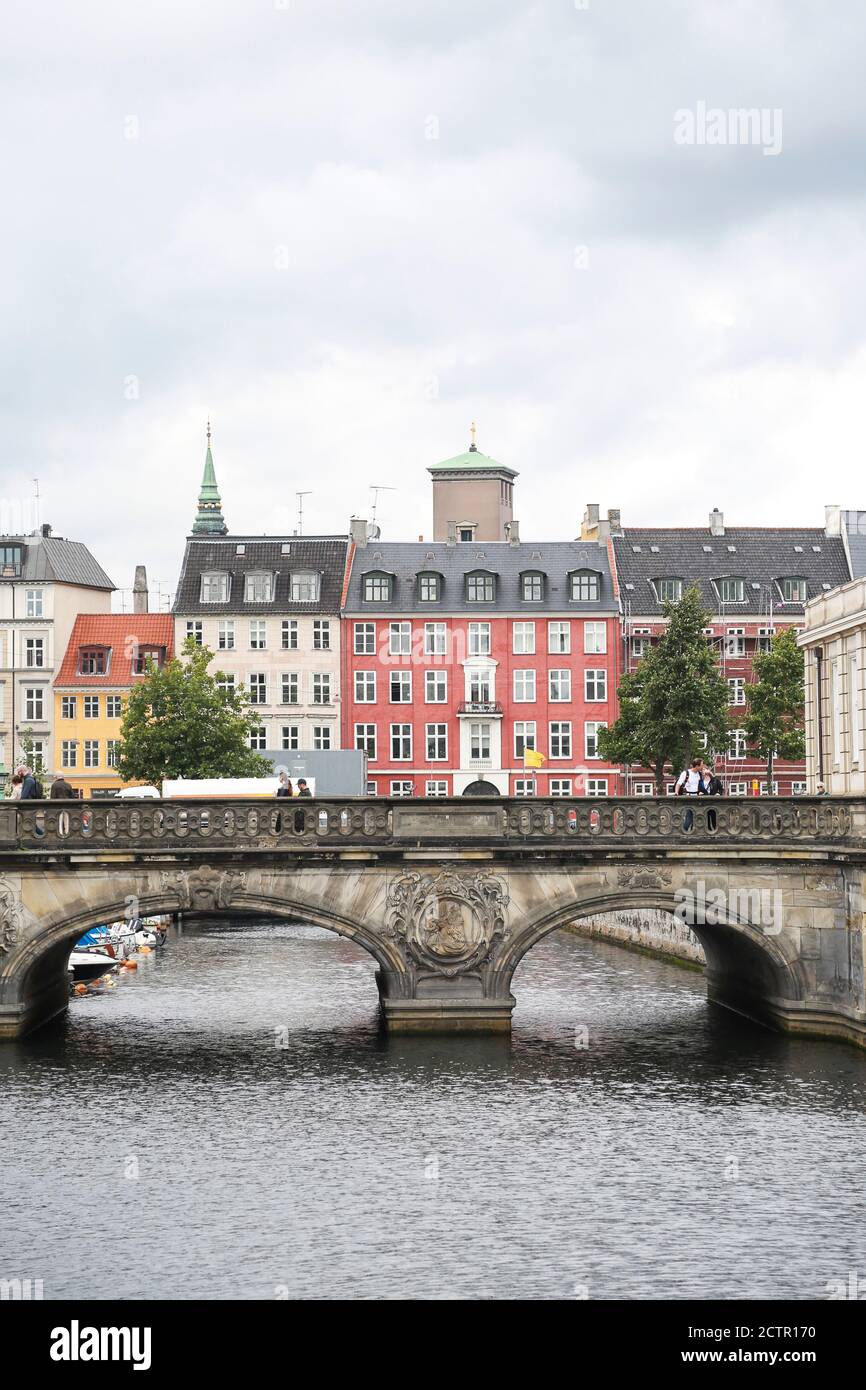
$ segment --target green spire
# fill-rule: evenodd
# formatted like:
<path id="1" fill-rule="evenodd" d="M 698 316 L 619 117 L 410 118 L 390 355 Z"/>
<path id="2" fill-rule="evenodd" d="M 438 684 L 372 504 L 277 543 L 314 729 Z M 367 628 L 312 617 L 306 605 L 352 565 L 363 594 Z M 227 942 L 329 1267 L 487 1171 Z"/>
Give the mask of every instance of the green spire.
<path id="1" fill-rule="evenodd" d="M 207 450 L 204 471 L 198 501 L 198 509 L 192 528 L 192 534 L 226 535 L 228 530 L 221 512 L 221 501 L 217 484 L 211 450 L 211 428 L 208 420 L 207 429 Z"/>

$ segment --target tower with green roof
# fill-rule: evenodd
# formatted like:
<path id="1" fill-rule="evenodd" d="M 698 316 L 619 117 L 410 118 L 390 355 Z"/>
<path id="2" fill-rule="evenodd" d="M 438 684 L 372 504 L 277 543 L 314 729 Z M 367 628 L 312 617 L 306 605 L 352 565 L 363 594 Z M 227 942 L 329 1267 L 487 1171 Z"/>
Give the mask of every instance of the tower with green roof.
<path id="1" fill-rule="evenodd" d="M 508 540 L 517 531 L 513 521 L 513 483 L 518 473 L 479 451 L 476 444 L 476 427 L 473 421 L 470 430 L 471 442 L 467 452 L 429 466 L 428 470 L 433 481 L 433 540 L 438 541 L 491 542 Z"/>
<path id="2" fill-rule="evenodd" d="M 207 450 L 203 476 L 198 501 L 198 509 L 192 528 L 192 535 L 227 535 L 228 529 L 222 514 L 221 505 L 211 450 L 211 428 L 208 420 L 207 429 Z"/>

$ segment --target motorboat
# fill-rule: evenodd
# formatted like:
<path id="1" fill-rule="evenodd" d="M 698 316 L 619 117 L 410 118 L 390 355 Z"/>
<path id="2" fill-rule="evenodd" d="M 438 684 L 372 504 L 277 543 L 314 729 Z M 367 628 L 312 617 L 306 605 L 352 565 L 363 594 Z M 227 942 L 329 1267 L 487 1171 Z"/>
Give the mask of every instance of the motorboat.
<path id="1" fill-rule="evenodd" d="M 116 971 L 118 967 L 118 962 L 116 958 L 108 953 L 94 949 L 88 949 L 81 951 L 75 949 L 70 954 L 68 968 L 73 983 L 80 983 L 89 982 Z"/>

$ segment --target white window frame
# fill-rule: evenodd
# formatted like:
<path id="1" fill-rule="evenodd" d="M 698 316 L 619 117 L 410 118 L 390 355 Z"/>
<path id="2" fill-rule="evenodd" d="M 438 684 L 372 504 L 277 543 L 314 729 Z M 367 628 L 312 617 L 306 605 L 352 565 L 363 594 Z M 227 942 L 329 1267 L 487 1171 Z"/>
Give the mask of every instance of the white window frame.
<path id="1" fill-rule="evenodd" d="M 600 760 L 601 756 L 598 747 L 598 733 L 600 729 L 607 727 L 607 721 L 584 721 L 584 755 L 586 760 Z M 591 752 L 593 746 L 595 751 Z"/>
<path id="2" fill-rule="evenodd" d="M 355 655 L 375 655 L 376 647 L 376 624 L 371 622 L 355 622 L 353 632 L 353 650 Z"/>
<path id="3" fill-rule="evenodd" d="M 567 620 L 553 620 L 548 622 L 547 628 L 548 636 L 548 654 L 571 654 L 571 623 Z"/>
<path id="4" fill-rule="evenodd" d="M 425 727 L 426 761 L 448 761 L 448 726 L 446 722 L 438 722 L 436 723 L 427 723 Z M 431 752 L 431 747 L 438 751 Z"/>
<path id="5" fill-rule="evenodd" d="M 412 640 L 411 621 L 399 621 L 389 623 L 389 655 L 411 655 L 411 644 Z"/>
<path id="6" fill-rule="evenodd" d="M 354 699 L 356 704 L 376 704 L 377 692 L 377 673 L 373 670 L 355 670 L 354 675 Z"/>
<path id="7" fill-rule="evenodd" d="M 396 669 L 389 672 L 388 689 L 388 704 L 412 705 L 412 671 Z M 395 692 L 399 692 L 396 699 Z"/>
<path id="8" fill-rule="evenodd" d="M 392 762 L 412 760 L 413 729 L 411 722 L 391 723 L 389 731 L 389 740 Z"/>
<path id="9" fill-rule="evenodd" d="M 551 721 L 548 726 L 548 738 L 549 756 L 552 761 L 569 761 L 572 757 L 572 721 Z"/>
<path id="10" fill-rule="evenodd" d="M 588 778 L 586 782 L 586 797 L 606 797 L 609 793 L 609 779 L 605 777 Z"/>
<path id="11" fill-rule="evenodd" d="M 536 637 L 535 633 L 536 625 L 534 621 L 514 621 L 512 631 L 512 654 L 529 655 L 534 655 L 536 651 Z"/>
<path id="12" fill-rule="evenodd" d="M 584 694 L 586 703 L 607 703 L 608 697 L 607 677 L 608 673 L 606 668 L 587 668 L 584 672 Z"/>
<path id="13" fill-rule="evenodd" d="M 447 703 L 447 671 L 439 669 L 425 670 L 424 703 L 429 704 L 442 704 Z"/>
<path id="14" fill-rule="evenodd" d="M 366 753 L 369 761 L 376 760 L 377 756 L 377 728 L 376 723 L 354 723 L 354 747 L 356 751 L 362 751 Z"/>
<path id="15" fill-rule="evenodd" d="M 468 623 L 468 652 L 470 656 L 491 655 L 491 622 L 478 621 Z"/>
<path id="16" fill-rule="evenodd" d="M 553 668 L 548 671 L 548 703 L 572 703 L 571 669 L 567 668 Z"/>
<path id="17" fill-rule="evenodd" d="M 526 748 L 536 750 L 537 742 L 537 725 L 535 720 L 521 721 L 514 722 L 514 756 L 516 761 L 522 759 Z"/>
<path id="18" fill-rule="evenodd" d="M 443 622 L 424 622 L 424 656 L 445 655 L 447 652 L 447 625 Z"/>
<path id="19" fill-rule="evenodd" d="M 607 653 L 607 624 L 603 621 L 592 621 L 586 620 L 583 625 L 584 631 L 584 644 L 583 649 L 585 654 L 601 655 Z"/>
<path id="20" fill-rule="evenodd" d="M 533 668 L 521 668 L 513 670 L 513 703 L 535 703 L 537 699 L 537 671 Z"/>

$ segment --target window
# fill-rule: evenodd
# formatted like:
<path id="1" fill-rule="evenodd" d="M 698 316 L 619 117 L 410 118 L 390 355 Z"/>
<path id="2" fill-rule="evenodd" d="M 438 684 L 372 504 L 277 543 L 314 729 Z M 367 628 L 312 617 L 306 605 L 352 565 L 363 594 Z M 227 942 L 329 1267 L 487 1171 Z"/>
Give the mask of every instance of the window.
<path id="1" fill-rule="evenodd" d="M 772 784 L 772 790 L 770 794 L 774 796 L 778 796 L 779 786 L 779 782 L 774 780 Z M 762 782 L 760 785 L 760 795 L 764 796 L 768 795 L 767 782 Z"/>
<path id="2" fill-rule="evenodd" d="M 657 579 L 655 585 L 659 602 L 677 602 L 682 598 L 683 588 L 683 579 L 666 577 Z"/>
<path id="3" fill-rule="evenodd" d="M 411 760 L 412 754 L 412 725 L 407 723 L 398 723 L 390 726 L 392 760 Z"/>
<path id="4" fill-rule="evenodd" d="M 571 757 L 571 722 L 556 721 L 549 724 L 549 746 L 551 758 L 563 759 Z"/>
<path id="5" fill-rule="evenodd" d="M 29 637 L 25 639 L 25 666 L 28 668 L 42 668 L 44 664 L 45 643 L 43 638 Z"/>
<path id="6" fill-rule="evenodd" d="M 571 652 L 571 639 L 570 622 L 561 622 L 548 622 L 548 652 L 555 654 L 566 654 Z"/>
<path id="7" fill-rule="evenodd" d="M 549 793 L 551 797 L 570 797 L 572 794 L 572 779 L 561 779 L 551 778 L 549 786 Z"/>
<path id="8" fill-rule="evenodd" d="M 655 786 L 653 782 L 635 782 L 633 789 L 634 796 L 651 796 L 655 795 Z"/>
<path id="9" fill-rule="evenodd" d="M 513 627 L 513 654 L 535 654 L 535 622 L 514 622 Z"/>
<path id="10" fill-rule="evenodd" d="M 791 786 L 791 792 L 792 796 L 798 796 L 805 795 L 807 791 L 807 783 L 804 781 L 792 781 Z"/>
<path id="11" fill-rule="evenodd" d="M 260 573 L 249 573 L 245 575 L 245 587 L 244 598 L 245 602 L 254 602 L 259 603 L 272 602 L 274 587 L 272 574 L 262 572 Z"/>
<path id="12" fill-rule="evenodd" d="M 608 795 L 608 779 L 604 778 L 588 778 L 586 784 L 586 793 L 588 797 L 603 797 Z"/>
<path id="13" fill-rule="evenodd" d="M 801 577 L 788 577 L 781 580 L 781 587 L 782 597 L 785 602 L 800 603 L 805 603 L 808 595 L 808 587 L 806 579 Z"/>
<path id="14" fill-rule="evenodd" d="M 61 743 L 61 767 L 65 769 L 75 768 L 77 765 L 77 740 L 63 740 Z"/>
<path id="15" fill-rule="evenodd" d="M 393 797 L 412 797 L 414 794 L 414 783 L 410 780 L 392 780 L 390 783 L 390 795 Z"/>
<path id="16" fill-rule="evenodd" d="M 46 767 L 45 752 L 45 740 L 35 738 L 32 742 L 32 748 L 30 758 L 31 765 L 34 773 L 40 773 L 44 772 Z"/>
<path id="17" fill-rule="evenodd" d="M 354 654 L 375 654 L 375 623 L 354 623 Z"/>
<path id="18" fill-rule="evenodd" d="M 28 618 L 39 618 L 44 617 L 43 590 L 39 589 L 27 589 L 25 592 L 25 616 Z"/>
<path id="19" fill-rule="evenodd" d="M 369 779 L 366 784 L 366 793 L 368 796 L 375 797 L 378 795 L 378 783 Z"/>
<path id="20" fill-rule="evenodd" d="M 729 736 L 729 746 L 728 750 L 730 758 L 735 759 L 741 759 L 745 758 L 746 752 L 746 731 L 743 729 L 735 729 L 730 731 Z"/>
<path id="21" fill-rule="evenodd" d="M 98 740 L 84 740 L 84 768 L 90 768 L 97 767 L 99 762 L 98 754 L 99 746 Z"/>
<path id="22" fill-rule="evenodd" d="M 73 695 L 71 696 L 61 696 L 61 717 L 65 719 L 75 719 L 77 712 L 77 697 Z"/>
<path id="23" fill-rule="evenodd" d="M 532 669 L 518 669 L 513 672 L 514 702 L 534 702 L 536 698 L 536 671 Z"/>
<path id="24" fill-rule="evenodd" d="M 470 757 L 474 760 L 486 760 L 490 759 L 491 736 L 489 723 L 473 722 L 470 725 Z"/>
<path id="25" fill-rule="evenodd" d="M 327 751 L 331 749 L 332 745 L 332 726 L 330 724 L 321 726 L 313 725 L 313 749 L 316 751 Z"/>
<path id="26" fill-rule="evenodd" d="M 471 543 L 474 536 L 474 526 L 465 526 L 459 528 L 458 533 L 460 543 Z"/>
<path id="27" fill-rule="evenodd" d="M 356 671 L 354 675 L 355 702 L 360 703 L 376 703 L 376 673 L 372 671 Z"/>
<path id="28" fill-rule="evenodd" d="M 732 706 L 740 706 L 745 705 L 746 701 L 745 688 L 745 679 L 741 677 L 729 678 L 727 682 L 729 691 L 728 704 Z"/>
<path id="29" fill-rule="evenodd" d="M 584 726 L 585 736 L 585 757 L 588 759 L 596 759 L 600 757 L 598 745 L 598 733 L 600 729 L 607 727 L 606 722 L 602 721 L 587 721 Z"/>
<path id="30" fill-rule="evenodd" d="M 318 705 L 332 704 L 331 673 L 314 673 L 312 680 L 312 703 Z"/>
<path id="31" fill-rule="evenodd" d="M 44 717 L 44 687 L 39 687 L 25 689 L 25 716 L 26 720 L 42 721 Z"/>
<path id="32" fill-rule="evenodd" d="M 411 622 L 396 622 L 389 625 L 389 655 L 411 655 Z"/>
<path id="33" fill-rule="evenodd" d="M 0 571 L 4 575 L 14 576 L 21 574 L 22 558 L 22 547 L 17 545 L 0 546 Z"/>
<path id="34" fill-rule="evenodd" d="M 741 658 L 745 656 L 745 637 L 743 628 L 728 628 L 725 640 L 725 651 L 727 656 L 737 658 Z"/>
<path id="35" fill-rule="evenodd" d="M 300 731 L 298 725 L 281 726 L 281 748 L 285 751 L 298 751 L 300 747 Z"/>
<path id="36" fill-rule="evenodd" d="M 390 602 L 392 582 L 391 577 L 383 574 L 370 574 L 363 577 L 362 591 L 364 600 L 368 602 Z"/>
<path id="37" fill-rule="evenodd" d="M 569 702 L 571 698 L 571 673 L 568 668 L 550 670 L 548 674 L 549 690 L 549 701 L 554 702 Z"/>
<path id="38" fill-rule="evenodd" d="M 235 646 L 235 625 L 233 620 L 221 620 L 218 625 L 218 650 L 232 650 Z"/>
<path id="39" fill-rule="evenodd" d="M 585 682 L 585 698 L 587 702 L 605 702 L 607 698 L 607 669 L 587 669 L 584 674 Z"/>
<path id="40" fill-rule="evenodd" d="M 466 576 L 466 598 L 468 602 L 493 602 L 495 598 L 495 576 L 489 573 L 477 572 Z"/>
<path id="41" fill-rule="evenodd" d="M 855 651 L 849 655 L 849 678 L 848 682 L 849 704 L 849 747 L 850 759 L 852 767 L 859 766 L 861 754 L 861 701 L 859 679 L 859 665 L 857 655 Z"/>
<path id="42" fill-rule="evenodd" d="M 514 754 L 516 760 L 521 760 L 526 749 L 536 749 L 536 721 L 516 721 L 514 727 Z"/>
<path id="43" fill-rule="evenodd" d="M 281 704 L 299 704 L 299 676 L 297 672 L 283 672 L 281 675 Z"/>
<path id="44" fill-rule="evenodd" d="M 521 599 L 526 602 L 541 602 L 544 597 L 544 576 L 540 573 L 525 573 L 520 576 Z"/>
<path id="45" fill-rule="evenodd" d="M 119 763 L 120 751 L 120 740 L 114 739 L 109 739 L 106 743 L 106 766 L 109 768 L 117 768 Z"/>
<path id="46" fill-rule="evenodd" d="M 354 745 L 356 750 L 364 752 L 371 759 L 376 759 L 376 725 L 372 723 L 356 723 L 354 727 L 355 740 Z"/>
<path id="47" fill-rule="evenodd" d="M 651 641 L 650 637 L 640 636 L 634 636 L 631 641 L 631 654 L 636 658 L 642 658 L 651 647 Z"/>
<path id="48" fill-rule="evenodd" d="M 89 719 L 99 718 L 99 699 L 98 695 L 85 695 L 83 698 L 83 710 L 84 718 Z"/>
<path id="49" fill-rule="evenodd" d="M 228 601 L 229 595 L 229 574 L 222 572 L 211 572 L 202 574 L 201 581 L 200 602 L 205 603 L 224 603 Z"/>
<path id="50" fill-rule="evenodd" d="M 749 787 L 747 782 L 731 782 L 728 787 L 728 796 L 747 796 L 749 791 Z"/>
<path id="51" fill-rule="evenodd" d="M 216 685 L 219 690 L 228 694 L 234 694 L 236 683 L 236 678 L 234 674 L 226 673 L 217 673 Z"/>
<path id="52" fill-rule="evenodd" d="M 195 645 L 199 647 L 203 646 L 203 623 L 199 620 L 188 620 L 186 623 L 186 639 L 193 638 Z"/>
<path id="53" fill-rule="evenodd" d="M 320 595 L 320 586 L 321 576 L 314 572 L 297 572 L 290 575 L 290 597 L 293 602 L 314 602 L 318 600 Z"/>
<path id="54" fill-rule="evenodd" d="M 266 749 L 267 745 L 267 736 L 265 726 L 258 726 L 250 729 L 249 740 L 250 748 L 255 751 L 260 751 Z"/>
<path id="55" fill-rule="evenodd" d="M 91 675 L 96 674 L 106 674 L 108 667 L 108 651 L 104 648 L 93 647 L 80 649 L 79 668 L 79 673 Z"/>
<path id="56" fill-rule="evenodd" d="M 445 703 L 447 699 L 447 672 L 436 670 L 427 670 L 425 674 L 425 703 Z"/>
<path id="57" fill-rule="evenodd" d="M 447 761 L 447 723 L 427 723 L 426 728 L 426 755 L 428 761 Z"/>
<path id="58" fill-rule="evenodd" d="M 720 599 L 722 603 L 737 602 L 743 602 L 745 595 L 744 591 L 745 587 L 744 580 L 740 578 L 728 578 L 718 580 L 718 590 Z"/>
<path id="59" fill-rule="evenodd" d="M 425 782 L 425 795 L 429 797 L 448 797 L 448 784 L 447 780 L 429 780 Z"/>
<path id="60" fill-rule="evenodd" d="M 263 672 L 250 673 L 248 684 L 250 703 L 261 705 L 267 704 L 267 674 Z"/>
<path id="61" fill-rule="evenodd" d="M 600 575 L 594 571 L 582 570 L 573 573 L 570 577 L 570 592 L 572 601 L 587 602 L 597 602 L 600 594 Z"/>
<path id="62" fill-rule="evenodd" d="M 770 652 L 774 629 L 766 628 L 759 628 L 756 641 L 756 652 Z"/>
<path id="63" fill-rule="evenodd" d="M 469 681 L 469 703 L 474 704 L 487 704 L 491 702 L 492 698 L 491 678 L 488 672 L 471 671 Z"/>
<path id="64" fill-rule="evenodd" d="M 298 625 L 297 620 L 283 620 L 281 626 L 281 645 L 283 650 L 297 650 L 298 646 Z"/>
<path id="65" fill-rule="evenodd" d="M 132 669 L 135 674 L 144 674 L 152 667 L 163 667 L 166 653 L 166 648 L 149 645 L 140 645 L 137 649 L 133 658 Z"/>
<path id="66" fill-rule="evenodd" d="M 469 655 L 489 655 L 491 647 L 491 625 L 486 622 L 471 622 L 468 627 Z"/>
<path id="67" fill-rule="evenodd" d="M 421 573 L 418 580 L 418 588 L 419 600 L 423 602 L 438 602 L 440 598 L 441 586 L 440 575 L 430 573 Z"/>
<path id="68" fill-rule="evenodd" d="M 411 703 L 412 691 L 411 672 L 405 671 L 391 671 L 389 685 L 389 699 L 391 703 Z"/>
<path id="69" fill-rule="evenodd" d="M 314 650 L 329 650 L 331 645 L 331 627 L 330 620 L 313 620 L 313 646 Z"/>
<path id="70" fill-rule="evenodd" d="M 606 654 L 606 624 L 602 622 L 584 622 L 584 654 Z"/>
<path id="71" fill-rule="evenodd" d="M 424 630 L 424 655 L 444 655 L 446 651 L 446 625 L 442 623 L 426 623 Z"/>
<path id="72" fill-rule="evenodd" d="M 517 797 L 536 797 L 536 784 L 534 779 L 516 779 L 514 785 L 514 795 Z"/>
<path id="73" fill-rule="evenodd" d="M 266 622 L 263 620 L 251 620 L 249 626 L 249 644 L 251 649 L 256 650 L 262 650 L 266 649 Z"/>

